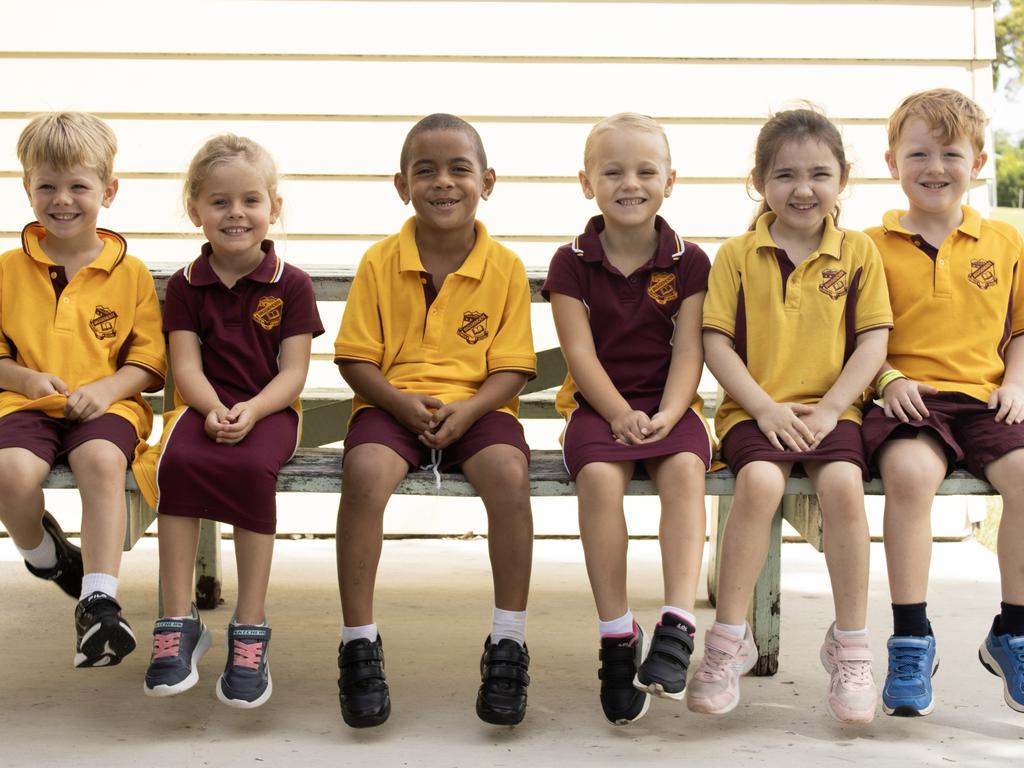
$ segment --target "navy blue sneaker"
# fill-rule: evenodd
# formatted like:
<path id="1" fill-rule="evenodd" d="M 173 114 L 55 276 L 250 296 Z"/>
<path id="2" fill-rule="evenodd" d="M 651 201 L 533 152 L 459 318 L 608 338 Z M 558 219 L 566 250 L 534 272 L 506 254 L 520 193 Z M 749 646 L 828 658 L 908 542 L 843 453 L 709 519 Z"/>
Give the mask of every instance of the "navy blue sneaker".
<path id="1" fill-rule="evenodd" d="M 883 710 L 889 715 L 908 717 L 929 715 L 933 710 L 934 705 L 931 679 L 939 666 L 934 636 L 893 636 L 888 639 L 888 670 L 882 693 Z"/>
<path id="2" fill-rule="evenodd" d="M 1019 712 L 1024 712 L 1024 635 L 997 634 L 999 623 L 999 616 L 995 617 L 992 628 L 979 649 L 979 658 L 983 666 L 994 675 L 1002 677 L 1004 686 L 1004 698 L 1008 706 Z"/>
<path id="3" fill-rule="evenodd" d="M 57 522 L 48 511 L 44 513 L 41 523 L 46 534 L 54 540 L 57 558 L 57 562 L 52 568 L 36 568 L 26 561 L 25 564 L 28 571 L 38 578 L 54 581 L 60 589 L 76 600 L 81 596 L 84 567 L 80 548 L 70 543 Z"/>
<path id="4" fill-rule="evenodd" d="M 230 623 L 227 632 L 228 657 L 224 671 L 216 686 L 216 695 L 221 702 L 234 707 L 247 709 L 262 706 L 272 695 L 272 682 L 269 671 L 268 654 L 271 630 L 267 625 L 246 625 Z"/>
<path id="5" fill-rule="evenodd" d="M 136 640 L 130 626 L 121 616 L 121 607 L 114 598 L 102 592 L 96 591 L 88 595 L 78 603 L 75 613 L 77 639 L 74 666 L 81 668 L 112 666 L 117 664 L 136 647 Z"/>
<path id="6" fill-rule="evenodd" d="M 692 653 L 694 648 L 694 636 L 695 628 L 682 618 L 672 613 L 667 612 L 662 615 L 661 620 L 655 627 L 649 650 L 634 679 L 634 686 L 656 696 L 673 700 L 682 700 Z"/>
<path id="7" fill-rule="evenodd" d="M 154 642 L 151 660 L 144 679 L 144 691 L 146 695 L 154 697 L 172 696 L 192 688 L 198 681 L 198 662 L 211 646 L 211 633 L 199 618 L 195 603 L 192 608 L 192 618 L 181 619 L 163 618 L 156 622 L 153 630 Z"/>
<path id="8" fill-rule="evenodd" d="M 645 643 L 643 630 L 634 621 L 634 633 L 622 636 L 608 636 L 601 638 L 599 657 L 601 664 L 598 675 L 601 681 L 600 700 L 605 717 L 612 725 L 626 725 L 638 720 L 646 714 L 650 703 L 650 694 L 634 687 L 634 680 L 645 656 Z"/>

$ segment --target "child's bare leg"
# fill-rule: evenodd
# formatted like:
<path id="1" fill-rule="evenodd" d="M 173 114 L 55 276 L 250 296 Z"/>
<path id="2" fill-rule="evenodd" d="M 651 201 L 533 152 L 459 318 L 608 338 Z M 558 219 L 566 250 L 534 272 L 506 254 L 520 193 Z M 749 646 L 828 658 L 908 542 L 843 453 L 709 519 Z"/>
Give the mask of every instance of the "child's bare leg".
<path id="1" fill-rule="evenodd" d="M 273 534 L 264 534 L 236 527 L 234 531 L 235 552 L 238 582 L 238 601 L 236 611 L 236 622 L 240 624 L 261 624 L 265 622 L 265 605 L 270 575 L 275 538 Z"/>
<path id="2" fill-rule="evenodd" d="M 579 526 L 587 571 L 599 617 L 603 621 L 610 621 L 626 614 L 628 609 L 627 586 L 627 558 L 628 532 L 624 517 L 623 502 L 624 493 L 634 470 L 633 462 L 592 462 L 583 466 L 576 478 Z"/>
<path id="3" fill-rule="evenodd" d="M 665 604 L 681 608 L 692 613 L 702 561 L 706 532 L 706 517 L 704 498 L 706 468 L 702 460 L 692 453 L 681 453 L 670 456 L 646 461 L 646 466 L 658 490 L 661 506 L 659 534 L 664 584 Z"/>
<path id="4" fill-rule="evenodd" d="M 38 456 L 23 448 L 0 448 L 0 488 L 4 489 L 0 495 L 0 519 L 16 545 L 25 550 L 34 549 L 41 544 L 44 534 L 41 523 L 44 507 L 42 485 L 51 468 Z"/>
<path id="5" fill-rule="evenodd" d="M 922 603 L 926 601 L 932 544 L 931 511 L 934 495 L 946 473 L 947 461 L 944 452 L 937 440 L 925 432 L 912 439 L 893 439 L 884 444 L 879 453 L 879 467 L 885 490 L 883 537 L 892 603 L 899 605 Z"/>
<path id="6" fill-rule="evenodd" d="M 520 450 L 508 444 L 495 444 L 482 449 L 462 464 L 462 471 L 479 494 L 486 508 L 488 519 L 488 546 L 492 569 L 496 608 L 508 611 L 525 611 L 527 603 L 532 563 L 533 525 L 527 460 Z"/>
<path id="7" fill-rule="evenodd" d="M 384 510 L 394 490 L 408 472 L 408 464 L 393 450 L 381 444 L 364 443 L 355 447 L 344 456 L 343 489 L 339 507 L 336 541 L 339 585 L 345 626 L 363 626 L 373 624 L 373 600 L 376 574 L 382 548 Z"/>
<path id="8" fill-rule="evenodd" d="M 986 467 L 986 474 L 989 481 L 1002 496 L 1003 510 L 997 540 L 997 552 L 999 561 L 1002 593 L 1002 601 L 1017 606 L 1024 605 L 1024 556 L 1020 545 L 1024 542 L 1024 449 L 1018 449 L 1004 455 Z"/>
<path id="9" fill-rule="evenodd" d="M 768 552 L 771 522 L 781 500 L 792 464 L 755 461 L 742 467 L 736 479 L 735 495 L 723 536 L 716 616 L 717 621 L 727 624 L 739 625 L 744 623 L 755 586 Z"/>
<path id="10" fill-rule="evenodd" d="M 201 522 L 198 518 L 184 517 L 172 515 L 160 515 L 158 520 L 159 530 L 159 564 L 161 593 L 163 604 L 163 615 L 169 617 L 182 617 L 191 615 L 191 607 L 194 600 L 194 579 L 195 565 Z"/>
<path id="11" fill-rule="evenodd" d="M 82 501 L 82 553 L 85 573 L 100 573 L 117 577 L 119 572 L 126 526 L 125 478 L 127 463 L 124 453 L 114 444 L 106 440 L 94 439 L 81 444 L 68 454 L 68 461 L 80 490 Z"/>
<path id="12" fill-rule="evenodd" d="M 824 529 L 824 552 L 832 588 L 836 619 L 836 627 L 840 630 L 860 630 L 866 626 L 866 614 L 869 571 L 869 552 L 870 538 L 864 506 L 863 482 L 860 468 L 850 462 L 835 461 L 809 463 L 805 465 L 816 490 L 823 515 Z"/>

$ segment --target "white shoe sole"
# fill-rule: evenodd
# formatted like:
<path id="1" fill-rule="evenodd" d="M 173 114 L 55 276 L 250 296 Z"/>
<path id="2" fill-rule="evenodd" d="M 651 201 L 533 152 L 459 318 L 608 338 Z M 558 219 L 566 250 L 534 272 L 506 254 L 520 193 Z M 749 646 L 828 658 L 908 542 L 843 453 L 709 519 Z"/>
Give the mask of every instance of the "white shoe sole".
<path id="1" fill-rule="evenodd" d="M 1003 683 L 1004 699 L 1008 706 L 1018 712 L 1024 713 L 1024 704 L 1019 703 L 1014 700 L 1010 693 L 1007 681 L 1004 676 L 1000 666 L 987 650 L 986 642 L 983 642 L 979 649 L 979 659 L 989 672 L 996 676 L 1000 677 Z"/>

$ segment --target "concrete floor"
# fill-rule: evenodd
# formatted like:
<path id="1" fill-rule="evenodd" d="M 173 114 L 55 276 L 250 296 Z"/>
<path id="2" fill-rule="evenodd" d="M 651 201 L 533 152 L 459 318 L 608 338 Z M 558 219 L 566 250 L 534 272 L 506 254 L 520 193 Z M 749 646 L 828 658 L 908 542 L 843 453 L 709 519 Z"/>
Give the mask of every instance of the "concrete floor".
<path id="1" fill-rule="evenodd" d="M 473 712 L 479 653 L 489 626 L 489 573 L 484 540 L 408 540 L 387 542 L 378 584 L 378 617 L 387 650 L 394 714 L 385 726 L 367 731 L 350 730 L 340 720 L 335 686 L 339 615 L 334 574 L 334 542 L 329 540 L 279 541 L 271 592 L 273 699 L 257 711 L 237 711 L 219 704 L 212 688 L 224 662 L 223 629 L 230 616 L 230 606 L 204 614 L 217 640 L 201 665 L 198 687 L 173 699 L 144 698 L 141 689 L 156 598 L 156 541 L 148 538 L 125 556 L 121 599 L 141 646 L 117 668 L 72 670 L 72 601 L 27 574 L 8 538 L 0 542 L 0 653 L 6 664 L 0 687 L 0 765 L 9 766 L 355 766 L 546 766 L 605 765 L 621 759 L 659 764 L 824 766 L 869 762 L 874 767 L 1007 765 L 1024 757 L 1024 718 L 1004 705 L 999 682 L 978 664 L 976 650 L 999 603 L 995 556 L 975 543 L 936 544 L 930 605 L 941 655 L 935 714 L 923 719 L 878 718 L 868 727 L 842 726 L 829 718 L 822 703 L 827 679 L 817 659 L 818 644 L 833 615 L 822 557 L 804 543 L 783 546 L 783 631 L 779 673 L 773 678 L 745 678 L 741 707 L 721 719 L 691 714 L 682 703 L 655 701 L 647 717 L 632 726 L 617 729 L 604 723 L 597 699 L 595 617 L 578 541 L 538 541 L 528 636 L 533 660 L 529 713 L 521 727 L 497 728 L 480 723 Z M 656 543 L 640 540 L 630 546 L 633 610 L 649 627 L 661 602 Z M 873 545 L 870 622 L 878 683 L 884 678 L 885 641 L 890 625 L 882 548 Z M 228 604 L 234 594 L 231 544 L 225 543 Z M 698 601 L 698 620 L 705 628 L 713 616 L 706 599 Z"/>

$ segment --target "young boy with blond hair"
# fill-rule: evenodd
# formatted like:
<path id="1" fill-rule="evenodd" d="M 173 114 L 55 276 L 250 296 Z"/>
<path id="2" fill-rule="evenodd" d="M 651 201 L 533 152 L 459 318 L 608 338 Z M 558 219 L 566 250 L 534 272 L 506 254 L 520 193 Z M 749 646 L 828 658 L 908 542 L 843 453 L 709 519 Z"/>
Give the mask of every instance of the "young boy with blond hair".
<path id="1" fill-rule="evenodd" d="M 96 228 L 98 214 L 113 202 L 119 186 L 112 169 L 117 140 L 108 125 L 92 114 L 64 112 L 38 116 L 22 131 L 16 151 L 24 169 L 24 186 L 36 220 L 24 227 L 21 247 L 0 255 L 0 488 L 0 518 L 33 575 L 52 581 L 77 600 L 75 667 L 113 666 L 134 649 L 136 641 L 116 599 L 120 561 L 126 523 L 125 470 L 144 449 L 153 415 L 140 392 L 161 388 L 166 371 L 159 304 L 147 266 L 127 254 L 125 240 L 115 232 Z M 54 518 L 44 509 L 42 485 L 56 460 L 68 461 L 82 496 L 82 549 L 70 544 Z"/>
<path id="2" fill-rule="evenodd" d="M 991 483 L 1004 499 L 998 546 L 1003 603 L 978 653 L 983 666 L 1003 679 L 1005 702 L 1015 710 L 1024 712 L 1024 561 L 1019 544 L 1024 538 L 1024 321 L 1024 289 L 1021 285 L 1024 249 L 1020 232 L 1006 223 L 985 219 L 961 201 L 985 163 L 984 140 L 985 115 L 973 101 L 955 90 L 937 89 L 908 96 L 889 119 L 887 164 L 908 198 L 908 209 L 886 212 L 882 226 L 868 230 L 882 254 L 894 318 L 886 362 L 879 371 L 874 388 L 885 404 L 871 407 L 864 418 L 863 433 L 869 460 L 885 485 L 884 537 L 895 630 L 888 642 L 889 668 L 883 692 L 883 708 L 889 715 L 914 716 L 930 714 L 934 706 L 931 679 L 938 666 L 935 638 L 926 610 L 931 544 L 930 512 L 934 495 L 943 478 L 958 465 Z"/>

